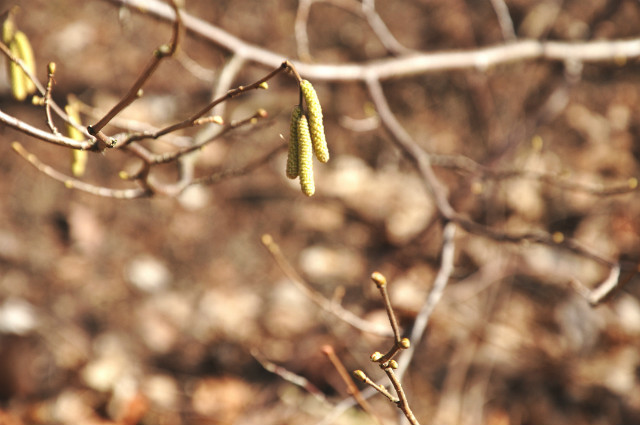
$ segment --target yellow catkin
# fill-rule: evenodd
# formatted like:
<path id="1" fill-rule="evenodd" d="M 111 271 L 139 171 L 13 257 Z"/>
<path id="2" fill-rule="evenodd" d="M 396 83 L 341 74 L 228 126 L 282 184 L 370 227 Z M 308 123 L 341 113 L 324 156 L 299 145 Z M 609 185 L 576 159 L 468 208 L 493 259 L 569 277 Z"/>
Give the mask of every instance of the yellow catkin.
<path id="1" fill-rule="evenodd" d="M 10 60 L 8 65 L 9 69 L 9 73 L 12 92 L 13 97 L 17 100 L 21 101 L 25 100 L 28 94 L 25 80 L 26 76 L 18 64 Z M 13 41 L 8 45 L 13 56 L 19 57 L 19 52 L 17 44 Z"/>
<path id="2" fill-rule="evenodd" d="M 16 31 L 13 40 L 16 43 L 18 56 L 23 62 L 27 70 L 32 74 L 34 74 L 36 70 L 34 53 L 26 34 L 21 31 Z M 36 86 L 30 78 L 23 74 L 24 76 L 25 88 L 28 94 L 34 93 L 36 89 Z"/>
<path id="3" fill-rule="evenodd" d="M 73 176 L 79 177 L 83 175 L 86 169 L 86 165 L 88 157 L 88 153 L 86 151 L 78 150 L 72 150 L 72 161 L 71 168 Z M 65 111 L 68 116 L 70 121 L 78 125 L 82 124 L 81 123 L 77 104 L 73 103 L 73 102 L 65 106 Z M 81 141 L 85 139 L 84 135 L 68 122 L 66 128 L 68 136 L 75 140 Z"/>
<path id="4" fill-rule="evenodd" d="M 298 145 L 298 162 L 300 182 L 303 193 L 308 196 L 312 196 L 314 194 L 315 190 L 312 165 L 313 156 L 312 149 L 312 145 L 308 122 L 305 115 L 301 115 L 297 125 Z"/>
<path id="5" fill-rule="evenodd" d="M 2 40 L 4 44 L 8 46 L 12 40 L 15 32 L 15 26 L 13 20 L 13 14 L 11 10 L 3 23 L 2 32 Z"/>
<path id="6" fill-rule="evenodd" d="M 298 160 L 298 124 L 301 114 L 301 109 L 299 105 L 294 107 L 291 116 L 289 145 L 286 169 L 286 176 L 291 179 L 295 179 L 299 175 Z"/>
<path id="7" fill-rule="evenodd" d="M 313 149 L 316 156 L 320 162 L 326 163 L 329 159 L 329 153 L 324 130 L 322 109 L 316 92 L 311 83 L 306 80 L 302 80 L 300 85 L 301 90 L 307 106 L 311 139 L 313 143 Z"/>

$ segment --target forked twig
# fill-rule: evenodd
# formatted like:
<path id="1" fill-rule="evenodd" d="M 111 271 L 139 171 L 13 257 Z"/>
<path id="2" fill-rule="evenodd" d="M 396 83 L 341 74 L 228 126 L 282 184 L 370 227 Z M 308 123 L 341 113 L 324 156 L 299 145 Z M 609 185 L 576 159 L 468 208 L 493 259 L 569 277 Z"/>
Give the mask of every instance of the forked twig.
<path id="1" fill-rule="evenodd" d="M 154 51 L 152 58 L 129 90 L 121 100 L 96 123 L 87 127 L 90 134 L 96 136 L 99 140 L 103 140 L 107 136 L 100 135 L 103 129 L 111 120 L 140 96 L 142 87 L 154 73 L 162 60 L 173 55 L 177 49 L 181 24 L 180 12 L 175 0 L 170 0 L 170 4 L 174 14 L 171 40 L 168 44 L 162 45 Z"/>
<path id="2" fill-rule="evenodd" d="M 383 385 L 374 383 L 362 370 L 358 370 L 354 371 L 354 375 L 377 391 L 384 395 L 400 409 L 412 425 L 420 425 L 412 411 L 401 383 L 399 376 L 396 375 L 395 371 L 399 366 L 397 361 L 392 358 L 400 351 L 411 347 L 409 338 L 401 338 L 400 332 L 388 294 L 387 289 L 387 280 L 380 272 L 375 272 L 370 276 L 380 291 L 394 335 L 394 343 L 390 350 L 384 355 L 379 352 L 374 352 L 371 356 L 371 361 L 377 363 L 387 376 L 397 395 L 396 397 L 389 393 Z"/>

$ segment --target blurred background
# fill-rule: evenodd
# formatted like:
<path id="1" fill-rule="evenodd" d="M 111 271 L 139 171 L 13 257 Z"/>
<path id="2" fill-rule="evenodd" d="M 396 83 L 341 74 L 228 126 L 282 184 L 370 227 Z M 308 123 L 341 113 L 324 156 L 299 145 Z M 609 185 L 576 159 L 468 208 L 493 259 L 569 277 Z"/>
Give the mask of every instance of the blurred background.
<path id="1" fill-rule="evenodd" d="M 286 257 L 315 290 L 384 329 L 388 325 L 383 305 L 368 276 L 376 269 L 384 273 L 403 328 L 407 331 L 426 299 L 441 261 L 442 225 L 418 175 L 381 126 L 364 85 L 356 82 L 314 82 L 323 106 L 331 162 L 315 165 L 316 195 L 308 199 L 284 174 L 286 151 L 246 175 L 191 188 L 175 198 L 116 200 L 71 190 L 36 170 L 12 151 L 11 142 L 18 141 L 55 169 L 70 174 L 71 153 L 0 125 L 0 424 L 158 424 L 371 423 L 373 419 L 356 406 L 336 416 L 334 406 L 349 396 L 343 383 L 320 349 L 331 344 L 349 371 L 362 368 L 376 380 L 384 375 L 368 360 L 372 351 L 388 349 L 392 340 L 361 332 L 317 307 L 283 274 L 259 240 L 270 233 Z M 568 181 L 594 188 L 624 185 L 638 177 L 640 71 L 636 58 L 571 67 L 556 62 L 532 61 L 391 79 L 382 83 L 391 108 L 418 144 L 432 155 L 454 208 L 479 223 L 512 233 L 543 231 L 574 239 L 604 258 L 637 264 L 640 247 L 640 200 L 636 190 L 610 196 L 555 184 Z M 405 377 L 405 390 L 416 415 L 422 424 L 640 424 L 640 323 L 639 282 L 632 272 L 623 272 L 624 288 L 602 305 L 594 308 L 569 285 L 573 278 L 592 288 L 608 276 L 609 269 L 564 250 L 545 246 L 497 242 L 458 230 L 454 271 Z M 171 25 L 103 0 L 0 0 L 0 14 L 18 3 L 17 25 L 32 41 L 41 80 L 46 82 L 46 62 L 57 62 L 53 99 L 63 105 L 70 94 L 103 113 L 124 95 L 159 45 L 169 41 Z M 505 42 L 491 1 L 399 0 L 376 2 L 378 14 L 402 46 L 419 51 L 466 50 Z M 144 88 L 145 94 L 120 117 L 158 127 L 184 119 L 207 104 L 230 55 L 225 50 L 186 34 L 178 57 L 166 60 Z M 550 1 L 506 0 L 517 37 L 571 41 L 639 37 L 640 3 L 633 1 Z M 197 176 L 242 167 L 282 144 L 288 136 L 290 112 L 298 97 L 295 79 L 283 74 L 270 81 L 268 88 L 226 102 L 225 120 L 242 119 L 263 107 L 270 115 L 257 125 L 229 133 L 198 153 Z M 295 32 L 297 1 L 187 1 L 184 10 L 248 42 L 295 60 L 301 54 Z M 358 11 L 358 1 L 314 1 L 308 19 L 309 61 L 316 63 L 363 62 L 390 56 Z M 122 152 L 91 153 L 83 180 L 113 189 L 135 186 L 118 178 L 120 170 L 135 170 L 139 162 Z M 43 107 L 13 101 L 6 71 L 0 72 L 0 110 L 46 130 Z M 326 396 L 323 400 L 263 369 L 254 354 L 307 379 Z M 502 177 L 451 167 L 468 157 L 492 171 L 523 170 L 555 176 L 550 182 L 519 176 Z M 239 71 L 232 86 L 251 84 L 272 70 L 248 62 Z M 397 423 L 397 409 L 379 394 L 369 401 L 384 423 Z M 175 180 L 176 168 L 170 164 L 157 170 L 158 179 Z M 171 146 L 156 141 L 148 146 L 161 153 Z M 85 109 L 84 124 L 97 121 Z"/>

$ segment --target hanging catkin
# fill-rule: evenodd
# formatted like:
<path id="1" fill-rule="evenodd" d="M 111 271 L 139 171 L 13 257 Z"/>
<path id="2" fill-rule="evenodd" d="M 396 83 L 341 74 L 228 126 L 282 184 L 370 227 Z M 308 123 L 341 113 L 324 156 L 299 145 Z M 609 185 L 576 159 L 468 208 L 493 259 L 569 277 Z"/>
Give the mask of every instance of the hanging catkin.
<path id="1" fill-rule="evenodd" d="M 301 188 L 304 194 L 311 197 L 314 194 L 315 190 L 312 165 L 312 143 L 307 119 L 305 115 L 301 115 L 298 121 L 297 129 L 298 141 L 298 164 Z"/>
<path id="2" fill-rule="evenodd" d="M 311 139 L 313 144 L 313 151 L 320 162 L 326 163 L 329 159 L 329 153 L 324 130 L 322 109 L 316 92 L 311 83 L 305 79 L 300 82 L 300 87 L 307 107 Z"/>
<path id="3" fill-rule="evenodd" d="M 294 107 L 291 116 L 289 145 L 286 169 L 286 176 L 291 179 L 295 179 L 299 175 L 298 158 L 298 124 L 301 114 L 301 109 L 299 105 Z"/>

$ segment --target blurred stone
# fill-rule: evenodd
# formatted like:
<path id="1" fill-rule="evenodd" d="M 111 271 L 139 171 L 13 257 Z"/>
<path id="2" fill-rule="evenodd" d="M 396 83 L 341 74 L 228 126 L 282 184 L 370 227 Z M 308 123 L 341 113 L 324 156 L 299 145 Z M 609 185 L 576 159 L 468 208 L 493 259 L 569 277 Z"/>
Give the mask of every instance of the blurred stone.
<path id="1" fill-rule="evenodd" d="M 545 36 L 551 29 L 561 9 L 561 4 L 555 1 L 542 1 L 530 9 L 518 29 L 518 36 L 525 38 L 538 39 Z"/>
<path id="2" fill-rule="evenodd" d="M 625 295 L 616 300 L 611 307 L 613 307 L 620 325 L 624 330 L 626 332 L 633 335 L 640 335 L 640 302 L 635 298 L 629 295 Z"/>
<path id="3" fill-rule="evenodd" d="M 201 185 L 193 185 L 188 187 L 178 196 L 178 200 L 181 206 L 186 209 L 190 211 L 196 211 L 201 209 L 208 205 L 210 198 L 210 191 L 205 187 Z"/>
<path id="4" fill-rule="evenodd" d="M 312 246 L 305 249 L 301 252 L 299 261 L 301 269 L 313 280 L 334 279 L 341 279 L 350 282 L 363 278 L 365 275 L 365 262 L 358 252 L 350 250 L 346 248 L 334 248 L 323 246 Z"/>
<path id="5" fill-rule="evenodd" d="M 282 338 L 293 337 L 300 335 L 307 331 L 317 323 L 318 308 L 316 308 L 314 303 L 293 283 L 287 280 L 280 280 L 273 287 L 269 294 L 269 308 L 265 313 L 262 322 L 271 334 Z"/>
<path id="6" fill-rule="evenodd" d="M 133 367 L 128 354 L 121 337 L 116 334 L 105 334 L 98 337 L 94 343 L 94 351 L 97 357 L 86 365 L 81 372 L 81 376 L 84 382 L 90 387 L 98 391 L 106 392 L 115 390 L 122 382 L 128 380 L 133 373 Z"/>
<path id="7" fill-rule="evenodd" d="M 19 335 L 23 335 L 35 330 L 38 325 L 38 319 L 34 307 L 28 302 L 21 298 L 9 297 L 0 307 L 0 333 L 11 333 Z"/>
<path id="8" fill-rule="evenodd" d="M 147 255 L 142 255 L 132 260 L 128 265 L 126 272 L 126 276 L 129 282 L 139 289 L 148 292 L 156 292 L 166 288 L 169 284 L 171 279 L 171 274 L 165 265 L 154 257 Z"/>
<path id="9" fill-rule="evenodd" d="M 159 293 L 147 300 L 138 312 L 138 328 L 141 335 L 147 346 L 155 352 L 162 353 L 168 352 L 178 340 L 184 331 L 192 321 L 191 316 L 193 311 L 193 307 L 191 303 L 183 294 L 175 292 L 168 292 L 166 293 Z"/>
<path id="10" fill-rule="evenodd" d="M 152 375 L 145 378 L 142 387 L 145 394 L 154 404 L 167 409 L 172 409 L 178 406 L 180 390 L 176 381 L 174 378 L 168 375 Z"/>
<path id="11" fill-rule="evenodd" d="M 243 413 L 253 398 L 254 393 L 249 385 L 244 381 L 234 377 L 224 377 L 220 378 L 207 378 L 199 380 L 196 384 L 191 399 L 192 407 L 196 413 L 208 417 L 215 418 L 216 423 L 234 423 L 237 418 Z"/>
<path id="12" fill-rule="evenodd" d="M 256 319 L 261 307 L 262 301 L 258 294 L 247 288 L 238 287 L 228 290 L 212 289 L 206 292 L 200 299 L 198 305 L 198 316 L 192 326 L 193 335 L 202 340 L 207 341 L 217 335 L 224 335 L 235 340 L 243 340 L 256 334 Z"/>

